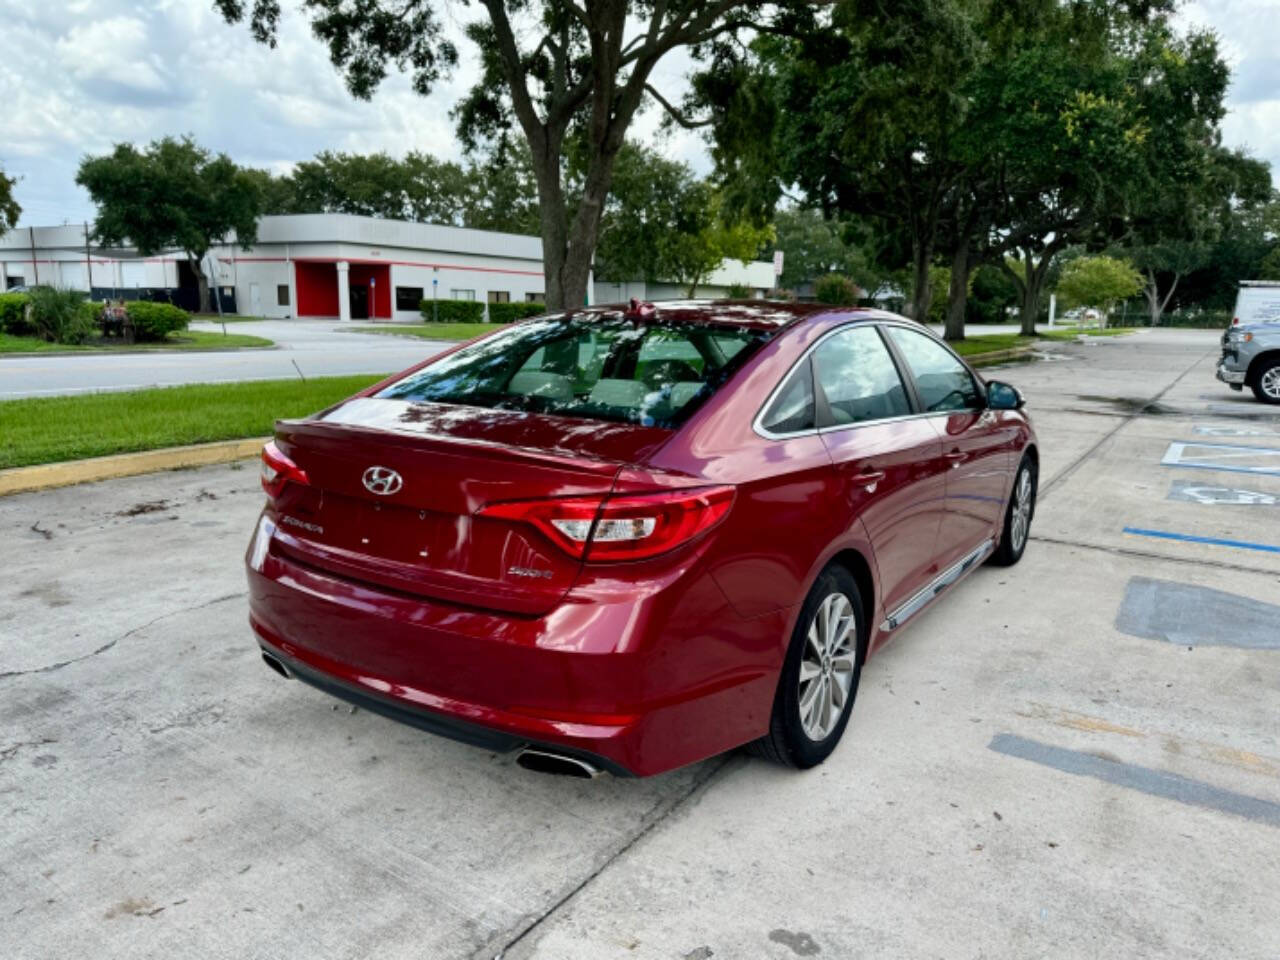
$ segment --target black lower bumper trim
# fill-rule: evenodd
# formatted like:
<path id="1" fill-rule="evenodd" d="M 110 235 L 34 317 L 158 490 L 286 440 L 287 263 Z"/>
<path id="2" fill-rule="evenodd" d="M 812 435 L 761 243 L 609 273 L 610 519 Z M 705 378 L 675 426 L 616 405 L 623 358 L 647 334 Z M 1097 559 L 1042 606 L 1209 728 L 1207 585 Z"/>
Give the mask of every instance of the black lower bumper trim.
<path id="1" fill-rule="evenodd" d="M 498 753 L 506 753 L 526 747 L 577 758 L 619 777 L 632 777 L 632 773 L 613 761 L 590 752 L 549 742 L 529 739 L 425 709 L 406 706 L 401 702 L 360 689 L 303 664 L 259 640 L 260 648 L 285 666 L 293 677 L 330 695 L 368 711 L 433 734 Z"/>

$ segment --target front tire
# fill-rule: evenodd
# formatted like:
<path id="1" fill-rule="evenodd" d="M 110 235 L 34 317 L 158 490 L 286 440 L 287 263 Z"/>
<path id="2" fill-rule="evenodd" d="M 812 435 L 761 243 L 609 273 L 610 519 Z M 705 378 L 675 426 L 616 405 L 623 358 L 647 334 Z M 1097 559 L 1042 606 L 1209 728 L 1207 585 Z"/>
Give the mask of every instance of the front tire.
<path id="1" fill-rule="evenodd" d="M 788 767 L 806 769 L 821 763 L 834 751 L 847 726 L 858 687 L 869 630 L 860 593 L 853 576 L 842 566 L 828 566 L 819 576 L 802 607 L 786 655 L 775 698 L 768 734 L 747 746 L 757 756 Z"/>
<path id="2" fill-rule="evenodd" d="M 1280 404 L 1280 358 L 1269 362 L 1260 369 L 1250 385 L 1255 397 L 1261 402 L 1271 404 Z"/>
<path id="3" fill-rule="evenodd" d="M 1035 462 L 1029 455 L 1024 454 L 1018 469 L 1006 511 L 1000 545 L 990 559 L 991 564 L 997 566 L 1011 566 L 1020 560 L 1029 539 L 1030 525 L 1034 515 L 1038 481 L 1038 475 Z"/>

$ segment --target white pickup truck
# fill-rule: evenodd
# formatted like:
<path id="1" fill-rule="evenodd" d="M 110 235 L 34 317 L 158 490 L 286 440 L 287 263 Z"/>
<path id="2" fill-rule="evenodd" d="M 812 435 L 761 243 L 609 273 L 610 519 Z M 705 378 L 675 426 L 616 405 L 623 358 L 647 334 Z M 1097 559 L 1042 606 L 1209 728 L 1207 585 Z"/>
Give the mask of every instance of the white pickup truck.
<path id="1" fill-rule="evenodd" d="M 1231 327 L 1222 336 L 1222 355 L 1216 370 L 1217 378 L 1237 391 L 1249 386 L 1257 399 L 1265 403 L 1280 404 L 1280 282 L 1247 281 L 1241 283 Z"/>
<path id="2" fill-rule="evenodd" d="M 1280 281 L 1241 281 L 1233 314 L 1232 327 L 1259 323 L 1280 323 Z"/>

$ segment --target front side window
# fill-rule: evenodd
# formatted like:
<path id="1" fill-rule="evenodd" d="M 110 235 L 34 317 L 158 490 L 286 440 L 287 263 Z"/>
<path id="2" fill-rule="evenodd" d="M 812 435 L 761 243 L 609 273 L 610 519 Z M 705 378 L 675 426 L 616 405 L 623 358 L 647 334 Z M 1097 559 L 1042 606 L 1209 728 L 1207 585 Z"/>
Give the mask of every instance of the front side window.
<path id="1" fill-rule="evenodd" d="M 926 335 L 903 327 L 889 326 L 887 331 L 902 354 L 912 374 L 924 410 L 930 412 L 977 409 L 983 406 L 980 392 L 970 371 L 945 347 Z"/>
<path id="2" fill-rule="evenodd" d="M 476 406 L 674 428 L 714 393 L 774 332 L 739 327 L 668 323 L 640 318 L 556 315 L 519 324 L 446 356 L 377 393 L 382 398 Z"/>
<path id="3" fill-rule="evenodd" d="M 838 332 L 824 341 L 814 352 L 814 362 L 818 383 L 824 396 L 832 425 L 852 424 L 906 415 L 911 411 L 905 388 L 890 354 L 876 329 L 870 326 L 857 326 Z"/>

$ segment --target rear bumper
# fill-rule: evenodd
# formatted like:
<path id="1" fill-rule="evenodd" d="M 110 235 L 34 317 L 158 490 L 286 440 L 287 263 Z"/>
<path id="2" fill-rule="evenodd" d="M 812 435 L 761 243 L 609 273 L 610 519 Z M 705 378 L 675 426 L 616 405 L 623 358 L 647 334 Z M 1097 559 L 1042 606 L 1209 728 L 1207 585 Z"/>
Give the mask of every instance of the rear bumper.
<path id="1" fill-rule="evenodd" d="M 251 622 L 259 636 L 259 643 L 263 651 L 282 664 L 291 676 L 321 691 L 366 710 L 433 734 L 498 753 L 508 753 L 524 747 L 536 747 L 578 757 L 616 776 L 632 776 L 631 772 L 606 757 L 548 742 L 534 740 L 466 721 L 452 715 L 410 706 L 405 701 L 372 693 L 356 685 L 342 682 L 330 674 L 290 657 L 263 638 L 261 629 Z"/>
<path id="2" fill-rule="evenodd" d="M 249 563 L 250 621 L 262 647 L 300 679 L 331 694 L 434 733 L 502 752 L 529 744 L 577 756 L 613 773 L 647 776 L 700 760 L 760 736 L 767 728 L 786 632 L 786 612 L 747 620 L 734 613 L 708 575 L 685 569 L 661 590 L 619 592 L 617 584 L 594 595 L 575 588 L 559 607 L 542 617 L 505 614 L 432 602 L 348 580 L 267 551 Z"/>

